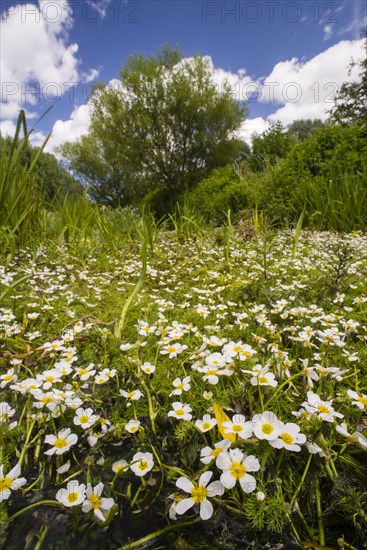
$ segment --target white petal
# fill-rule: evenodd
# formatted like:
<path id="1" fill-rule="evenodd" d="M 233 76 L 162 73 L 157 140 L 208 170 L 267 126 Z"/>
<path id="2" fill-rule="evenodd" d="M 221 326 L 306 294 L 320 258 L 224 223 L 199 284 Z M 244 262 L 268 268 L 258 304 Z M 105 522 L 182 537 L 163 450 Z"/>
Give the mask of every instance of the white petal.
<path id="1" fill-rule="evenodd" d="M 205 471 L 200 477 L 199 481 L 199 485 L 203 485 L 205 487 L 209 482 L 213 474 L 213 472 L 209 471 Z"/>
<path id="2" fill-rule="evenodd" d="M 207 486 L 208 496 L 210 497 L 214 496 L 223 495 L 225 488 L 222 483 L 218 480 L 211 483 Z"/>
<path id="3" fill-rule="evenodd" d="M 11 478 L 13 480 L 19 477 L 20 473 L 21 473 L 21 469 L 19 463 L 7 474 L 7 477 Z"/>
<path id="4" fill-rule="evenodd" d="M 258 459 L 253 455 L 249 455 L 244 461 L 244 465 L 246 466 L 247 471 L 258 471 L 260 468 L 260 464 Z"/>
<path id="5" fill-rule="evenodd" d="M 233 488 L 236 483 L 236 480 L 230 473 L 226 472 L 225 472 L 221 475 L 220 480 L 220 481 L 222 484 L 226 489 L 230 489 Z"/>
<path id="6" fill-rule="evenodd" d="M 184 477 L 180 477 L 176 482 L 176 486 L 182 490 L 188 493 L 192 493 L 191 492 L 194 487 L 194 486 L 191 481 Z"/>
<path id="7" fill-rule="evenodd" d="M 181 515 L 183 514 L 194 505 L 194 502 L 191 497 L 186 499 L 180 500 L 177 504 L 175 510 L 177 514 Z"/>
<path id="8" fill-rule="evenodd" d="M 244 477 L 239 480 L 242 490 L 247 493 L 253 492 L 256 488 L 256 481 L 254 477 L 252 475 L 246 474 Z"/>
<path id="9" fill-rule="evenodd" d="M 216 465 L 219 469 L 224 470 L 230 469 L 229 468 L 231 464 L 231 460 L 229 455 L 227 451 L 222 451 L 218 456 L 216 459 Z"/>
<path id="10" fill-rule="evenodd" d="M 209 500 L 205 500 L 205 501 L 201 503 L 200 510 L 200 516 L 202 520 L 207 520 L 212 516 L 213 512 L 213 507 L 210 501 Z M 177 512 L 177 507 L 176 510 Z"/>

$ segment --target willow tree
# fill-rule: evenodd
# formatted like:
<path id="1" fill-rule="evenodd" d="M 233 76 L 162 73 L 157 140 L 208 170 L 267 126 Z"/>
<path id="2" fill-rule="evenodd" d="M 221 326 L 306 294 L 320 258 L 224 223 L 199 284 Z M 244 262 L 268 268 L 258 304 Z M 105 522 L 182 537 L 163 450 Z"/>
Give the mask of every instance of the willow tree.
<path id="1" fill-rule="evenodd" d="M 78 143 L 64 145 L 63 151 L 74 169 L 84 172 L 95 191 L 94 196 L 102 200 L 108 195 L 105 185 L 98 186 L 97 177 L 93 183 L 93 157 L 87 167 L 77 160 L 90 158 L 91 146 L 94 142 L 99 169 L 104 163 L 107 173 L 113 169 L 118 174 L 122 203 L 156 188 L 165 188 L 175 194 L 187 189 L 204 177 L 214 168 L 228 164 L 236 157 L 241 144 L 234 136 L 247 112 L 246 107 L 235 100 L 230 86 L 226 84 L 219 86 L 215 84 L 213 68 L 208 59 L 198 56 L 183 59 L 178 50 L 165 47 L 155 56 L 134 55 L 129 58 L 120 73 L 120 78 L 113 83 L 97 85 L 90 99 L 91 109 L 91 123 L 88 135 Z M 83 146 L 89 149 L 83 157 Z"/>

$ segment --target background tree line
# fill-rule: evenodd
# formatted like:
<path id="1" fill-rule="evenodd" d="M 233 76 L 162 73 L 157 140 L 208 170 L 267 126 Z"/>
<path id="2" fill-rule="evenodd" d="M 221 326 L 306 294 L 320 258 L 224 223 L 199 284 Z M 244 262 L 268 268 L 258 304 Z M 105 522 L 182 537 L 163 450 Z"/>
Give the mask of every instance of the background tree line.
<path id="1" fill-rule="evenodd" d="M 97 84 L 90 97 L 91 121 L 88 133 L 77 141 L 64 143 L 59 150 L 65 162 L 61 163 L 52 155 L 42 152 L 33 173 L 37 188 L 47 203 L 66 195 L 73 200 L 85 192 L 92 201 L 113 207 L 148 204 L 158 217 L 173 211 L 177 203 L 187 201 L 211 223 L 220 223 L 229 208 L 240 216 L 253 207 L 264 209 L 275 224 L 292 223 L 304 210 L 306 222 L 322 227 L 326 203 L 329 209 L 328 216 L 337 212 L 336 205 L 352 194 L 354 203 L 359 204 L 357 227 L 367 223 L 367 214 L 360 205 L 366 204 L 367 143 L 367 56 L 359 63 L 360 81 L 342 85 L 328 120 L 297 120 L 286 128 L 278 121 L 260 136 L 255 136 L 251 147 L 234 136 L 248 113 L 245 103 L 234 100 L 229 85 L 218 89 L 213 80 L 212 69 L 203 57 L 183 58 L 178 49 L 164 46 L 158 54 L 147 57 L 140 55 L 131 56 L 120 72 L 120 78 L 113 85 Z M 30 165 L 38 150 L 29 145 L 25 148 L 21 163 Z M 6 152 L 11 146 L 11 139 L 0 138 L 0 150 Z"/>

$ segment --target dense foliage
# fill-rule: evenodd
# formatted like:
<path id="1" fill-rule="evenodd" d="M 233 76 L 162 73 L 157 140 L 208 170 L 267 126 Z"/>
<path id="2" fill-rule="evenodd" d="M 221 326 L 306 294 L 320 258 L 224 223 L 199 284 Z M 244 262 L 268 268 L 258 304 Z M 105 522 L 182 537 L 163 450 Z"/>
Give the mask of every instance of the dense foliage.
<path id="1" fill-rule="evenodd" d="M 139 55 L 130 57 L 120 73 L 120 80 L 113 85 L 98 85 L 90 100 L 92 108 L 90 132 L 75 144 L 63 145 L 62 152 L 70 162 L 70 166 L 88 183 L 88 192 L 96 200 L 114 205 L 130 203 L 157 188 L 166 188 L 173 196 L 189 188 L 216 167 L 225 165 L 233 160 L 242 143 L 231 137 L 240 125 L 246 109 L 233 100 L 229 85 L 218 91 L 213 81 L 211 68 L 206 59 L 199 56 L 183 60 L 178 50 L 164 49 L 156 56 L 146 57 Z"/>
<path id="2" fill-rule="evenodd" d="M 40 155 L 40 148 L 32 146 L 27 139 L 24 143 L 21 154 L 19 158 L 19 165 L 28 171 L 36 157 L 37 161 L 32 169 L 35 187 L 39 193 L 40 197 L 50 204 L 56 200 L 62 200 L 66 195 L 72 200 L 83 194 L 83 189 L 81 185 L 59 161 L 53 154 L 44 152 L 43 147 Z M 0 134 L 0 156 L 4 165 L 8 161 L 13 144 L 13 139 L 9 137 L 4 138 Z"/>
<path id="3" fill-rule="evenodd" d="M 54 239 L 19 250 L 11 261 L 2 256 L 0 275 L 0 383 L 1 387 L 0 544 L 10 550 L 22 550 L 27 547 L 55 550 L 132 550 L 146 547 L 174 549 L 261 550 L 284 543 L 297 550 L 320 547 L 366 549 L 367 412 L 366 359 L 366 234 L 352 234 L 273 232 L 259 223 L 254 238 L 245 240 L 234 231 L 199 230 L 194 224 L 182 240 L 188 217 L 176 218 L 176 232 L 159 231 L 150 218 L 139 219 L 130 212 L 104 220 L 109 232 L 90 231 L 89 210 L 77 208 L 69 220 L 69 240 Z"/>

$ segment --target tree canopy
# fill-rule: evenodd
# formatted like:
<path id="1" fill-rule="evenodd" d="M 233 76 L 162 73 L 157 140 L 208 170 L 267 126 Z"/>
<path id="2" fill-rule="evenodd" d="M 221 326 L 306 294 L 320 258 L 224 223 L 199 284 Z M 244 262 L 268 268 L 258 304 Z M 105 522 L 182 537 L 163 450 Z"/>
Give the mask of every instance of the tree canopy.
<path id="1" fill-rule="evenodd" d="M 356 124 L 367 127 L 367 28 L 365 31 L 365 57 L 358 62 L 354 61 L 349 66 L 350 73 L 354 67 L 358 65 L 360 80 L 356 82 L 343 83 L 335 99 L 335 104 L 330 113 L 330 120 L 332 123 L 351 124 Z"/>
<path id="2" fill-rule="evenodd" d="M 248 110 L 233 99 L 229 85 L 225 85 L 219 91 L 214 82 L 212 68 L 204 57 L 183 58 L 177 49 L 164 48 L 155 56 L 134 55 L 129 58 L 120 73 L 120 79 L 113 85 L 100 84 L 95 89 L 90 99 L 92 113 L 89 134 L 77 142 L 64 144 L 61 149 L 71 168 L 89 187 L 89 193 L 95 200 L 114 204 L 125 204 L 143 196 L 149 191 L 159 188 L 170 189 L 173 195 L 190 188 L 217 167 L 223 166 L 235 159 L 242 144 L 234 136 Z"/>

